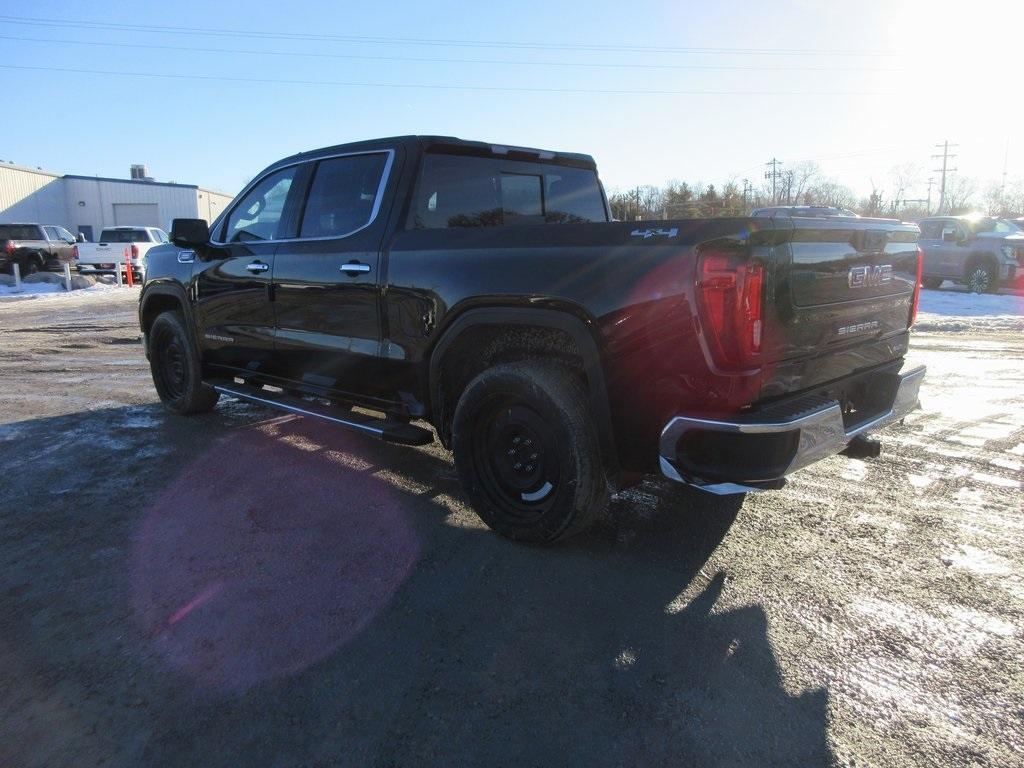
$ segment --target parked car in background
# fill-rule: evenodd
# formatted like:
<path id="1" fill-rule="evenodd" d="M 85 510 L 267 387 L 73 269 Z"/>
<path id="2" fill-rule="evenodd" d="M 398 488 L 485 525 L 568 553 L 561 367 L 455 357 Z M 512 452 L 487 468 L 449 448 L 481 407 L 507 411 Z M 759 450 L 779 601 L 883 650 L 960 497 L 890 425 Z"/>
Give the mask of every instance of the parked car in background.
<path id="1" fill-rule="evenodd" d="M 168 237 L 162 229 L 153 227 L 119 226 L 102 229 L 98 243 L 80 243 L 75 250 L 75 258 L 78 270 L 82 274 L 115 274 L 119 263 L 124 271 L 123 265 L 130 260 L 132 266 L 133 278 L 142 281 L 145 277 L 145 255 L 153 246 L 168 242 Z"/>
<path id="2" fill-rule="evenodd" d="M 17 263 L 22 276 L 45 270 L 61 271 L 64 264 L 73 262 L 73 251 L 76 239 L 69 231 L 60 226 L 25 223 L 0 224 L 0 269 L 9 272 L 13 271 L 12 266 Z"/>
<path id="3" fill-rule="evenodd" d="M 993 217 L 972 215 L 932 217 L 920 221 L 921 236 L 920 243 L 923 253 L 922 283 L 926 288 L 935 289 L 946 279 L 965 285 L 975 293 L 996 292 L 1000 286 L 1013 283 L 1024 270 L 1024 234 L 1013 221 Z"/>
<path id="4" fill-rule="evenodd" d="M 784 205 L 753 209 L 752 215 L 756 217 L 809 217 L 813 218 L 830 217 L 850 217 L 859 218 L 858 214 L 848 209 L 830 206 L 798 205 Z"/>

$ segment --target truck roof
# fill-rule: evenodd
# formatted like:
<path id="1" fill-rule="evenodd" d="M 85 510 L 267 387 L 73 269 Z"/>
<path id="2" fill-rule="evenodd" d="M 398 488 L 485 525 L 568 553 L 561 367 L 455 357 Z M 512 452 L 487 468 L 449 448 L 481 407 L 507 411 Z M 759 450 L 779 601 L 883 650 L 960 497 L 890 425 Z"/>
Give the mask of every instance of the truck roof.
<path id="1" fill-rule="evenodd" d="M 460 154 L 494 156 L 531 161 L 538 160 L 596 170 L 596 164 L 592 156 L 586 154 L 546 150 L 488 142 L 466 140 L 450 136 L 426 135 L 409 135 L 373 139 L 330 146 L 299 153 L 274 163 L 270 168 L 280 165 L 286 165 L 301 160 L 354 151 L 367 151 L 392 147 L 398 144 L 417 146 L 425 151 L 438 150 Z"/>

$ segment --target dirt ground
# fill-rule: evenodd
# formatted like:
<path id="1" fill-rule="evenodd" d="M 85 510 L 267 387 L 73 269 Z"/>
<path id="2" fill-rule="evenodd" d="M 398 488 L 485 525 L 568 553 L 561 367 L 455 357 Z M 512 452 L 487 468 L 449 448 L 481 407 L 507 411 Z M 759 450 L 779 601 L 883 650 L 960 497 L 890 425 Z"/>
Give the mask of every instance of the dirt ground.
<path id="1" fill-rule="evenodd" d="M 0 766 L 657 766 L 999 766 L 1024 765 L 1024 526 L 1021 485 L 1024 438 L 1024 340 L 1019 332 L 917 333 L 910 357 L 929 366 L 921 410 L 884 434 L 881 460 L 829 459 L 798 473 L 783 491 L 715 500 L 651 480 L 617 497 L 607 521 L 558 549 L 513 545 L 487 532 L 464 503 L 449 456 L 437 446 L 408 449 L 235 402 L 222 401 L 214 413 L 190 420 L 165 414 L 157 403 L 137 335 L 134 290 L 0 304 Z"/>

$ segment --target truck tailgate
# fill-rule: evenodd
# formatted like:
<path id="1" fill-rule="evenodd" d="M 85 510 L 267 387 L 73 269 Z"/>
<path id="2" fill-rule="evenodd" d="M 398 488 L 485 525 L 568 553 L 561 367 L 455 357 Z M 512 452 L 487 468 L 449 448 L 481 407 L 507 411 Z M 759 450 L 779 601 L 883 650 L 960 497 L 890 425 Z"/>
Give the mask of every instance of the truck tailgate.
<path id="1" fill-rule="evenodd" d="M 768 283 L 771 293 L 766 302 L 771 311 L 766 317 L 764 358 L 769 364 L 765 396 L 792 389 L 785 381 L 799 380 L 803 388 L 899 358 L 906 353 L 911 311 L 917 278 L 919 229 L 916 225 L 881 219 L 795 219 L 773 220 L 774 231 L 764 234 L 770 243 L 766 257 L 772 276 Z"/>

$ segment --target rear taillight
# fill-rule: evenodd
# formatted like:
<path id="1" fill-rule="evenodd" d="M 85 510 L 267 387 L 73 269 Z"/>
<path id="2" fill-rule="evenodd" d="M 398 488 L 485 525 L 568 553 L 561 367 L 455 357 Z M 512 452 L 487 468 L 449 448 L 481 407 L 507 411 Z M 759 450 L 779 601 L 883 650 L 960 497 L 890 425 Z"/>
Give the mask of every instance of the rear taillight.
<path id="1" fill-rule="evenodd" d="M 72 254 L 74 260 L 79 260 L 79 250 L 77 245 L 73 247 Z"/>
<path id="2" fill-rule="evenodd" d="M 135 244 L 131 244 L 131 258 L 136 259 L 139 255 L 139 247 Z"/>
<path id="3" fill-rule="evenodd" d="M 911 326 L 915 323 L 918 311 L 921 291 L 921 287 L 923 266 L 923 249 L 919 246 L 917 250 L 916 277 L 913 293 L 908 325 Z"/>
<path id="4" fill-rule="evenodd" d="M 5 244 L 5 251 L 8 255 L 12 255 L 15 253 L 16 249 L 14 244 L 10 242 Z"/>
<path id="5" fill-rule="evenodd" d="M 763 321 L 762 313 L 764 278 L 764 265 L 749 261 L 746 253 L 712 250 L 701 253 L 698 269 L 698 296 L 702 329 L 714 362 L 721 368 L 739 370 L 754 367 L 759 363 L 762 343 Z"/>

